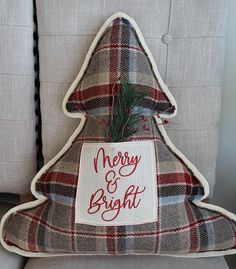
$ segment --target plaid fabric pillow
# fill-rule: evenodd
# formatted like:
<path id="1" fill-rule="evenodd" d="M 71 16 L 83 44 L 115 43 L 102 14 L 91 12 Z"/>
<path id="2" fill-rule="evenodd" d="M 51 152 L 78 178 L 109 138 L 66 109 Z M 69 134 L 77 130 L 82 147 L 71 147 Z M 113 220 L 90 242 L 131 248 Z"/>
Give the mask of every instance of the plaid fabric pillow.
<path id="1" fill-rule="evenodd" d="M 153 111 L 164 117 L 169 117 L 176 113 L 176 103 L 160 77 L 153 59 L 135 22 L 125 14 L 119 13 L 108 19 L 94 40 L 79 74 L 66 95 L 63 104 L 66 115 L 73 117 L 80 117 L 79 111 L 84 111 L 89 114 L 93 114 L 105 119 L 109 116 L 109 110 L 115 82 L 118 86 L 120 79 L 125 79 L 138 88 L 149 93 L 142 108 L 144 113 L 137 133 L 123 143 L 129 143 L 137 145 L 133 150 L 137 152 L 146 143 L 152 146 L 153 156 L 151 160 L 155 165 L 149 165 L 150 171 L 143 180 L 145 184 L 154 174 L 155 191 L 149 195 L 155 195 L 155 203 L 145 203 L 146 209 L 155 213 L 156 221 L 147 221 L 145 215 L 139 223 L 115 225 L 111 222 L 106 225 L 94 225 L 76 222 L 78 190 L 81 183 L 81 174 L 91 173 L 90 169 L 80 166 L 81 162 L 89 161 L 83 155 L 84 144 L 96 146 L 105 141 L 104 135 L 106 127 L 98 122 L 96 117 L 83 117 L 79 126 L 59 154 L 42 168 L 33 180 L 31 190 L 37 200 L 17 207 L 9 211 L 3 218 L 1 224 L 1 242 L 6 249 L 26 256 L 37 256 L 89 254 L 100 255 L 152 254 L 195 257 L 231 254 L 236 252 L 236 217 L 231 213 L 219 207 L 202 202 L 209 194 L 209 188 L 206 180 L 183 154 L 176 149 L 167 136 L 160 117 L 153 116 Z M 134 201 L 134 196 L 142 192 L 143 188 L 134 192 L 134 186 L 126 196 L 133 196 L 133 203 L 118 204 L 111 196 L 109 204 L 104 195 L 96 204 L 95 214 L 103 206 L 104 210 L 138 206 L 142 201 Z M 140 159 L 126 157 L 126 161 L 137 164 Z M 122 156 L 121 150 L 117 158 L 113 160 L 114 166 Z M 91 183 L 86 181 L 86 175 L 83 180 L 89 190 Z M 116 188 L 116 182 L 112 182 L 111 187 Z M 106 155 L 103 165 L 109 160 Z M 116 193 L 113 188 L 110 193 Z M 120 159 L 124 166 L 125 161 Z M 107 183 L 112 181 L 108 178 Z M 80 196 L 79 202 L 83 201 Z"/>

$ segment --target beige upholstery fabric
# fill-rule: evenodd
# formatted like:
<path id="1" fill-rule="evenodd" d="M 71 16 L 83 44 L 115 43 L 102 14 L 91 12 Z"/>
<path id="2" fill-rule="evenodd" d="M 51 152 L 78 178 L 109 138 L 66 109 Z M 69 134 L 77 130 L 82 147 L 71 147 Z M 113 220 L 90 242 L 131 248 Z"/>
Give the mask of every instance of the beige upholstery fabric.
<path id="1" fill-rule="evenodd" d="M 0 268 L 5 269 L 22 269 L 25 262 L 25 258 L 16 254 L 11 253 L 7 251 L 0 245 Z M 11 205 L 1 203 L 0 206 L 0 218 L 13 206 L 9 206 Z"/>
<path id="2" fill-rule="evenodd" d="M 82 257 L 76 256 L 78 257 L 68 257 L 46 258 L 31 258 L 26 265 L 25 269 L 39 269 L 43 268 L 52 269 L 105 269 L 171 269 L 169 268 L 177 269 L 197 269 L 201 268 L 208 269 L 227 269 L 228 267 L 223 257 L 211 258 L 192 259 L 186 258 L 178 258 L 155 256 L 135 256 L 113 257 Z"/>
<path id="3" fill-rule="evenodd" d="M 34 70 L 33 47 L 33 9 L 31 0 L 2 0 L 0 3 L 0 138 L 0 192 L 7 192 L 23 194 L 29 192 L 30 183 L 36 169 L 35 136 L 34 87 Z"/>
<path id="4" fill-rule="evenodd" d="M 41 83 L 43 151 L 46 163 L 58 152 L 68 139 L 78 124 L 78 120 L 65 117 L 61 108 L 63 97 L 79 71 L 89 46 L 97 31 L 108 16 L 118 11 L 122 11 L 133 17 L 138 24 L 155 59 L 160 72 L 176 99 L 178 106 L 178 115 L 173 120 L 174 124 L 170 124 L 166 127 L 171 140 L 193 163 L 206 177 L 209 182 L 212 192 L 215 179 L 215 165 L 218 135 L 217 127 L 220 105 L 220 88 L 222 77 L 225 37 L 224 39 L 226 0 L 190 0 L 176 0 L 168 1 L 164 0 L 108 1 L 98 0 L 94 1 L 90 0 L 63 0 L 59 1 L 53 0 L 39 0 L 37 6 L 39 29 L 40 77 Z"/>

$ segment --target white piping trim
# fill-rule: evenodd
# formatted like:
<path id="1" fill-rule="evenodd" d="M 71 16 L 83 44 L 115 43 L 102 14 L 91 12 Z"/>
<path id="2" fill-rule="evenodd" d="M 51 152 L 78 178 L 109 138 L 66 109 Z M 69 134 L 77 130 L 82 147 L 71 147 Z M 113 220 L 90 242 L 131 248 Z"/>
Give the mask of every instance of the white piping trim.
<path id="1" fill-rule="evenodd" d="M 38 194 L 35 187 L 37 181 L 45 171 L 53 165 L 70 147 L 75 138 L 79 135 L 84 125 L 86 119 L 84 115 L 80 113 L 69 113 L 66 109 L 65 105 L 71 93 L 87 67 L 88 61 L 95 46 L 95 45 L 105 30 L 116 17 L 123 17 L 129 20 L 136 30 L 142 44 L 148 55 L 153 66 L 154 72 L 167 96 L 172 103 L 176 107 L 174 115 L 160 115 L 165 118 L 173 117 L 177 111 L 177 107 L 174 99 L 162 80 L 157 69 L 155 62 L 150 52 L 136 23 L 130 17 L 123 13 L 119 12 L 110 17 L 104 24 L 98 33 L 93 42 L 85 59 L 85 61 L 77 77 L 69 89 L 63 101 L 63 110 L 66 115 L 73 118 L 80 118 L 81 120 L 78 126 L 67 142 L 57 155 L 52 159 L 36 174 L 31 183 L 31 193 L 38 199 L 15 207 L 10 210 L 2 217 L 0 227 L 0 240 L 4 248 L 9 251 L 28 257 L 44 257 L 67 256 L 91 256 L 94 254 L 60 254 L 28 252 L 17 247 L 7 245 L 2 236 L 4 224 L 10 215 L 22 210 L 34 208 L 49 199 L 42 195 Z M 194 174 L 199 180 L 203 186 L 204 190 L 204 195 L 202 200 L 208 196 L 209 192 L 209 186 L 207 181 L 201 173 L 196 168 L 173 144 L 169 138 L 162 124 L 162 120 L 155 116 L 158 128 L 166 143 L 171 149 L 175 153 L 180 157 L 193 172 Z M 162 254 L 156 254 L 161 256 L 184 257 L 194 258 L 201 257 L 208 257 L 228 255 L 236 253 L 236 249 L 234 250 L 230 249 L 230 250 L 204 252 L 200 253 L 193 253 L 176 255 Z M 200 201 L 192 201 L 199 207 L 216 211 L 231 219 L 236 220 L 236 215 L 220 207 Z M 139 253 L 141 254 L 131 254 L 134 255 L 150 255 L 154 256 L 154 254 Z M 102 256 L 110 256 L 108 255 L 99 255 Z"/>

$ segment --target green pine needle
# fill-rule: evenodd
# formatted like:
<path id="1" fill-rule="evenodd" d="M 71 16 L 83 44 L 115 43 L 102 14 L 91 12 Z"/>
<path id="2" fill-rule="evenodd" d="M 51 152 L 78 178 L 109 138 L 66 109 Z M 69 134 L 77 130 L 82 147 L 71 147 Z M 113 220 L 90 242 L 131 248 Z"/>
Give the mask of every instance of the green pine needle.
<path id="1" fill-rule="evenodd" d="M 139 92 L 135 89 L 130 86 L 128 82 L 121 82 L 121 89 L 119 95 L 115 96 L 113 102 L 109 125 L 105 135 L 106 139 L 106 142 L 121 142 L 125 140 L 133 135 L 137 132 L 138 123 L 140 122 L 141 118 L 141 111 L 138 107 L 142 101 L 145 96 L 144 94 Z"/>

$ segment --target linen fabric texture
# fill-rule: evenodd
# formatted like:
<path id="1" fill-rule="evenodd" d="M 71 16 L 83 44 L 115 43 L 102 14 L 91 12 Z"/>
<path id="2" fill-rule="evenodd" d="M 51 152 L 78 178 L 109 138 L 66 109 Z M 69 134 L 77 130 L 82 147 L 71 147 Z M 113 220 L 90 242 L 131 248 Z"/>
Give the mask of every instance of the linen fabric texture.
<path id="1" fill-rule="evenodd" d="M 10 1 L 6 0 L 0 1 L 0 97 L 0 153 L 0 192 L 22 194 L 27 194 L 29 189 L 31 180 L 36 172 L 36 149 L 35 142 L 36 138 L 35 129 L 36 119 L 35 112 L 34 95 L 35 91 L 34 80 L 33 32 L 34 28 L 33 21 L 33 1 L 29 0 Z"/>
<path id="2" fill-rule="evenodd" d="M 172 257 L 154 256 L 99 256 L 87 257 L 83 256 L 71 257 L 72 256 L 67 257 L 62 257 L 39 258 L 29 259 L 25 268 L 26 269 L 39 269 L 43 268 L 52 269 L 65 269 L 63 268 L 72 269 L 89 269 L 93 268 L 100 269 L 114 269 L 127 268 L 131 269 L 142 268 L 151 269 L 155 268 L 168 269 L 172 268 L 179 269 L 189 269 L 187 268 L 196 269 L 202 268 L 213 269 L 229 269 L 226 262 L 223 257 L 217 257 L 197 259 L 176 258 Z"/>
<path id="3" fill-rule="evenodd" d="M 74 133 L 71 143 L 62 150 L 60 157 L 45 166 L 35 179 L 32 185 L 36 198 L 42 199 L 18 209 L 13 212 L 9 213 L 2 224 L 2 243 L 9 250 L 28 256 L 74 254 L 114 255 L 135 254 L 155 254 L 179 256 L 200 256 L 221 255 L 234 252 L 236 247 L 236 225 L 235 216 L 225 210 L 200 202 L 208 193 L 208 186 L 206 181 L 191 163 L 180 153 L 173 146 L 164 130 L 163 121 L 152 115 L 156 112 L 168 117 L 175 112 L 176 106 L 167 89 L 162 87 L 161 78 L 154 72 L 155 68 L 134 22 L 125 15 L 117 14 L 103 26 L 103 33 L 95 46 L 87 65 L 79 81 L 75 83 L 74 91 L 69 91 L 65 108 L 71 114 L 77 114 L 82 111 L 96 117 L 85 117 L 80 130 Z M 105 142 L 104 132 L 106 127 L 102 124 L 98 124 L 98 120 L 105 122 L 109 119 L 109 109 L 114 81 L 118 84 L 123 78 L 139 89 L 145 89 L 149 96 L 142 108 L 144 113 L 136 134 L 125 141 L 152 141 L 154 145 L 156 168 L 158 221 L 134 225 L 110 226 L 97 226 L 75 223 L 75 204 L 79 173 L 80 155 L 83 143 Z"/>
<path id="4" fill-rule="evenodd" d="M 157 188 L 154 145 L 152 141 L 135 141 L 130 142 L 106 143 L 84 143 L 81 151 L 80 164 L 75 207 L 75 222 L 85 224 L 99 226 L 121 226 L 134 224 L 139 224 L 157 221 Z"/>

